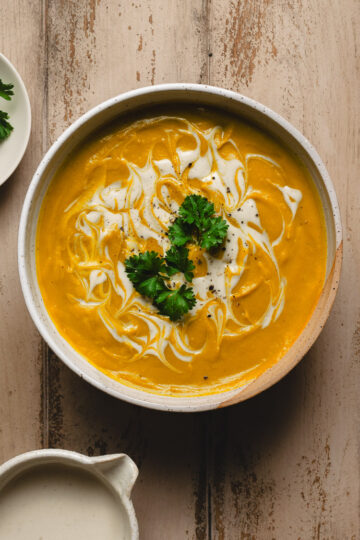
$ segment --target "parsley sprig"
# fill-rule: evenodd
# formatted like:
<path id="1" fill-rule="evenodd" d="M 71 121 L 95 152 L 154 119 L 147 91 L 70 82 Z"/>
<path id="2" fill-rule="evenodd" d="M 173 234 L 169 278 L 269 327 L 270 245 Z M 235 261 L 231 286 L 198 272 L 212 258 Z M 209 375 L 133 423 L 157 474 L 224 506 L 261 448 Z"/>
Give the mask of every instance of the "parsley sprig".
<path id="1" fill-rule="evenodd" d="M 8 120 L 9 120 L 9 115 L 5 112 L 0 110 L 0 141 L 5 140 L 10 134 L 13 129 L 13 127 Z M 5 84 L 0 78 L 0 97 L 1 97 L 9 102 L 14 94 L 13 90 L 14 86 L 13 84 Z"/>
<path id="2" fill-rule="evenodd" d="M 206 250 L 219 247 L 223 242 L 227 234 L 228 224 L 221 216 L 214 216 L 215 210 L 213 203 L 208 201 L 206 198 L 199 195 L 191 195 L 186 197 L 179 210 L 180 215 L 169 228 L 169 237 L 172 243 L 176 246 L 183 246 L 189 242 L 194 241 Z"/>
<path id="3" fill-rule="evenodd" d="M 14 94 L 13 90 L 14 86 L 13 84 L 5 84 L 0 78 L 0 97 L 4 98 L 5 100 L 10 101 L 12 96 L 14 95 Z"/>
<path id="4" fill-rule="evenodd" d="M 131 257 L 125 260 L 125 270 L 135 289 L 141 294 L 151 299 L 161 314 L 169 317 L 171 321 L 176 321 L 195 306 L 196 300 L 192 286 L 188 287 L 184 284 L 177 289 L 173 289 L 168 285 L 170 277 L 180 272 L 184 274 L 185 279 L 189 282 L 193 280 L 195 266 L 189 258 L 189 249 L 184 245 L 190 242 L 196 242 L 203 248 L 208 250 L 220 246 L 226 237 L 228 225 L 224 219 L 219 216 L 215 216 L 215 206 L 205 198 L 198 195 L 191 195 L 186 197 L 179 210 L 180 215 L 169 228 L 168 233 L 172 246 L 166 253 L 164 258 L 154 251 L 147 251 Z"/>
<path id="5" fill-rule="evenodd" d="M 196 303 L 196 299 L 192 288 L 183 285 L 178 289 L 174 290 L 168 289 L 159 294 L 156 300 L 156 304 L 161 314 L 168 316 L 173 322 L 179 319 L 187 312 L 194 307 Z"/>
<path id="6" fill-rule="evenodd" d="M 192 240 L 192 227 L 181 218 L 177 217 L 174 222 L 169 228 L 168 232 L 171 243 L 177 246 L 183 246 L 187 243 Z"/>
<path id="7" fill-rule="evenodd" d="M 9 117 L 8 113 L 5 112 L 0 110 L 0 141 L 6 139 L 10 134 L 13 129 L 13 127 L 8 121 Z"/>
<path id="8" fill-rule="evenodd" d="M 153 300 L 154 305 L 159 309 L 160 313 L 167 316 L 173 321 L 178 320 L 195 305 L 196 301 L 192 288 L 183 285 L 178 289 L 173 289 L 169 288 L 166 282 L 171 276 L 178 272 L 184 272 L 187 277 L 188 281 L 192 281 L 194 265 L 188 258 L 188 249 L 184 248 L 180 252 L 175 252 L 173 247 L 167 251 L 165 258 L 160 257 L 155 251 L 147 251 L 126 259 L 125 264 L 125 269 L 127 274 L 135 289 L 141 294 Z"/>
<path id="9" fill-rule="evenodd" d="M 191 282 L 194 276 L 193 271 L 196 268 L 192 261 L 188 258 L 189 250 L 185 247 L 180 247 L 172 246 L 166 253 L 165 259 L 167 264 L 166 270 L 168 275 L 171 276 L 179 272 L 183 273 L 187 281 Z"/>
<path id="10" fill-rule="evenodd" d="M 165 275 L 165 261 L 155 251 L 146 251 L 146 252 L 135 255 L 125 260 L 125 269 L 128 276 L 134 287 L 139 293 L 152 299 L 156 299 L 157 295 L 166 289 L 164 279 Z"/>

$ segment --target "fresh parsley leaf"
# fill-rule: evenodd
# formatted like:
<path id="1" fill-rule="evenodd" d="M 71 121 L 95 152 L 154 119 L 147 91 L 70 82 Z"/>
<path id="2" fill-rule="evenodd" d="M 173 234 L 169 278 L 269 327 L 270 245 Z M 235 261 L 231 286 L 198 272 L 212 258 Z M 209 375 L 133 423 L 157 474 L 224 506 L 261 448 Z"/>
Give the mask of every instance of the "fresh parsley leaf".
<path id="1" fill-rule="evenodd" d="M 193 308 L 196 302 L 196 299 L 192 288 L 187 288 L 186 285 L 182 285 L 179 289 L 173 290 L 169 289 L 159 294 L 156 300 L 156 304 L 161 314 L 169 317 L 173 321 L 177 321 L 186 313 Z"/>
<path id="2" fill-rule="evenodd" d="M 165 271 L 165 264 L 164 259 L 159 256 L 155 251 L 147 251 L 146 252 L 135 255 L 125 260 L 125 270 L 130 280 L 137 291 L 146 296 L 153 298 L 162 290 L 164 290 L 165 286 L 162 276 L 160 274 Z"/>
<path id="3" fill-rule="evenodd" d="M 171 243 L 176 246 L 182 246 L 192 239 L 192 235 L 191 226 L 182 219 L 178 217 L 175 220 L 173 224 L 169 227 L 168 232 Z"/>
<path id="4" fill-rule="evenodd" d="M 213 203 L 208 201 L 206 198 L 199 195 L 194 194 L 186 197 L 183 202 L 179 210 L 180 215 L 186 223 L 195 225 L 200 228 L 204 220 L 214 215 L 215 209 Z"/>
<path id="5" fill-rule="evenodd" d="M 10 134 L 13 129 L 13 126 L 8 122 L 9 116 L 6 112 L 0 111 L 0 141 L 6 139 Z"/>
<path id="6" fill-rule="evenodd" d="M 226 236 L 229 225 L 224 219 L 219 216 L 210 218 L 203 222 L 203 227 L 200 232 L 200 236 L 199 241 L 201 247 L 207 250 L 220 246 L 223 242 Z"/>
<path id="7" fill-rule="evenodd" d="M 13 90 L 14 86 L 13 84 L 5 84 L 0 78 L 0 97 L 4 98 L 5 100 L 9 101 L 13 98 L 10 97 L 14 95 L 14 94 Z"/>
<path id="8" fill-rule="evenodd" d="M 189 252 L 187 248 L 182 246 L 180 247 L 172 246 L 166 253 L 165 259 L 167 263 L 167 272 L 169 276 L 181 271 L 184 274 L 187 281 L 191 282 L 194 276 L 193 271 L 195 267 L 192 261 L 188 258 Z"/>
<path id="9" fill-rule="evenodd" d="M 169 237 L 172 243 L 176 246 L 184 246 L 187 242 L 194 241 L 198 243 L 201 247 L 208 250 L 221 245 L 227 235 L 228 224 L 221 216 L 214 216 L 215 209 L 213 203 L 209 202 L 206 198 L 199 195 L 191 195 L 186 197 L 179 210 L 180 215 L 169 229 Z"/>
<path id="10" fill-rule="evenodd" d="M 136 288 L 137 291 L 144 296 L 154 299 L 163 291 L 167 289 L 163 278 L 158 275 L 149 278 L 138 284 Z"/>
<path id="11" fill-rule="evenodd" d="M 146 252 L 135 255 L 125 260 L 125 270 L 134 287 L 139 293 L 152 299 L 155 306 L 157 306 L 161 314 L 169 317 L 172 321 L 176 321 L 185 313 L 195 305 L 196 301 L 192 288 L 188 288 L 184 285 L 175 290 L 169 289 L 166 285 L 164 280 L 167 276 L 167 266 L 164 258 L 162 258 L 154 251 L 146 251 Z M 180 265 L 185 269 L 189 278 L 193 267 L 192 263 L 187 257 L 189 251 L 185 248 L 180 248 L 180 255 L 175 253 L 178 248 L 174 247 L 167 251 L 167 255 L 172 268 L 175 268 L 173 264 Z"/>

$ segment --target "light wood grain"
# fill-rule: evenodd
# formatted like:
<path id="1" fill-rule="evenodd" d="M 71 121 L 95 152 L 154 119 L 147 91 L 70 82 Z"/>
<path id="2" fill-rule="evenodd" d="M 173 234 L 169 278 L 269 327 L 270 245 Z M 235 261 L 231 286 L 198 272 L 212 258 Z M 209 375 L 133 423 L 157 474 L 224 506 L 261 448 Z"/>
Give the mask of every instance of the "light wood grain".
<path id="1" fill-rule="evenodd" d="M 27 311 L 20 288 L 17 266 L 17 234 L 19 218 L 23 200 L 30 180 L 43 151 L 43 89 L 44 41 L 42 11 L 42 2 L 33 2 L 31 6 L 27 1 L 0 3 L 0 51 L 11 60 L 20 73 L 28 89 L 32 108 L 33 121 L 30 145 L 21 164 L 13 175 L 0 189 L 0 369 L 0 462 L 16 454 L 41 446 L 42 426 L 41 388 L 42 384 L 42 348 L 40 339 Z M 31 51 L 31 55 L 27 56 L 25 51 Z"/>
<path id="2" fill-rule="evenodd" d="M 0 7 L 0 50 L 16 64 L 29 90 L 33 113 L 33 129 L 29 148 L 19 170 L 0 191 L 0 229 L 2 234 L 0 264 L 0 369 L 0 461 L 21 451 L 42 445 L 78 450 L 91 455 L 119 451 L 128 452 L 140 466 L 140 477 L 133 493 L 143 540 L 213 539 L 220 540 L 360 539 L 359 449 L 360 295 L 358 280 L 360 261 L 360 185 L 357 178 L 360 149 L 360 70 L 359 55 L 360 3 L 356 0 L 237 1 L 233 0 L 145 0 L 132 2 L 109 0 L 47 0 L 29 3 L 24 0 L 3 0 Z M 239 91 L 272 107 L 305 133 L 321 154 L 337 188 L 346 233 L 343 277 L 336 303 L 325 329 L 304 361 L 283 381 L 260 396 L 230 409 L 193 415 L 177 415 L 149 411 L 116 401 L 80 380 L 44 348 L 25 309 L 17 277 L 16 240 L 20 208 L 31 175 L 43 152 L 67 126 L 90 107 L 122 91 L 150 84 L 180 81 L 210 83 Z"/>

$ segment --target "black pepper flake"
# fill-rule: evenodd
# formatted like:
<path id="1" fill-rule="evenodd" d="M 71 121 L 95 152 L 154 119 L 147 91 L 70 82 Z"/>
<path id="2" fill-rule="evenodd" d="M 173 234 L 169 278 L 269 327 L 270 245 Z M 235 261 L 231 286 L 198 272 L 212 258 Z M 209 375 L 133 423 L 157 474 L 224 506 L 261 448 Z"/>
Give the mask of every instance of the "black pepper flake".
<path id="1" fill-rule="evenodd" d="M 198 265 L 201 265 L 202 263 L 201 259 L 200 261 L 199 259 L 197 262 Z"/>
<path id="2" fill-rule="evenodd" d="M 214 285 L 210 285 L 209 288 L 209 290 L 213 291 L 214 289 Z"/>
<path id="3" fill-rule="evenodd" d="M 208 376 L 205 376 L 203 377 L 205 381 L 206 380 L 208 379 Z"/>
<path id="4" fill-rule="evenodd" d="M 231 217 L 232 216 L 230 212 L 228 215 L 228 217 Z"/>
<path id="5" fill-rule="evenodd" d="M 212 51 L 211 53 L 210 51 L 208 54 L 209 57 L 212 57 L 213 55 Z"/>
<path id="6" fill-rule="evenodd" d="M 188 164 L 189 169 L 191 166 L 192 166 L 192 162 Z"/>
<path id="7" fill-rule="evenodd" d="M 208 314 L 207 317 L 210 318 L 211 318 L 211 314 Z"/>
<path id="8" fill-rule="evenodd" d="M 257 213 L 254 215 L 257 217 L 259 217 L 259 214 Z"/>
<path id="9" fill-rule="evenodd" d="M 222 247 L 222 250 L 225 251 L 226 249 L 226 247 Z"/>
<path id="10" fill-rule="evenodd" d="M 229 193 L 230 193 L 230 189 L 231 188 L 227 187 L 226 192 Z"/>
<path id="11" fill-rule="evenodd" d="M 215 180 L 215 176 L 212 176 L 212 179 Z"/>

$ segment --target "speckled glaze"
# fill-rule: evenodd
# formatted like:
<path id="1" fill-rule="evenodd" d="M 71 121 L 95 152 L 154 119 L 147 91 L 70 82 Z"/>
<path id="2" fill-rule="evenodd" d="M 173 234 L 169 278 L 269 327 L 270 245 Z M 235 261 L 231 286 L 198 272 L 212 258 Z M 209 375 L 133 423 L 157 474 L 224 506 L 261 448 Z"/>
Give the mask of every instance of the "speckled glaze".
<path id="1" fill-rule="evenodd" d="M 140 405 L 160 410 L 189 412 L 208 410 L 233 404 L 252 397 L 277 382 L 297 364 L 315 341 L 326 321 L 333 303 L 338 285 L 342 258 L 342 233 L 339 209 L 334 188 L 325 167 L 317 153 L 304 136 L 278 114 L 253 100 L 228 90 L 204 85 L 184 84 L 170 84 L 143 88 L 126 93 L 111 99 L 90 110 L 67 129 L 52 146 L 40 164 L 30 185 L 24 204 L 20 222 L 18 251 L 20 279 L 27 307 L 40 333 L 53 350 L 73 371 L 98 388 L 118 398 Z M 35 263 L 35 242 L 37 219 L 44 194 L 56 170 L 70 151 L 96 129 L 122 114 L 140 109 L 146 106 L 176 102 L 213 106 L 242 117 L 265 129 L 281 140 L 299 157 L 310 172 L 318 189 L 325 213 L 328 247 L 326 280 L 317 305 L 309 322 L 297 340 L 279 362 L 249 384 L 227 392 L 199 397 L 171 397 L 152 394 L 126 386 L 105 376 L 82 357 L 61 337 L 46 312 L 37 281 Z"/>
<path id="2" fill-rule="evenodd" d="M 0 495 L 3 488 L 7 487 L 24 473 L 41 470 L 41 466 L 54 465 L 66 466 L 79 469 L 87 474 L 111 493 L 115 492 L 118 497 L 117 502 L 119 506 L 119 515 L 123 516 L 121 520 L 122 532 L 118 535 L 125 540 L 138 540 L 139 536 L 138 526 L 133 506 L 130 499 L 131 491 L 138 474 L 138 470 L 134 462 L 126 454 L 117 454 L 94 457 L 89 457 L 75 452 L 59 449 L 37 450 L 22 454 L 11 459 L 0 466 Z M 77 508 L 75 503 L 73 512 L 76 520 Z"/>

